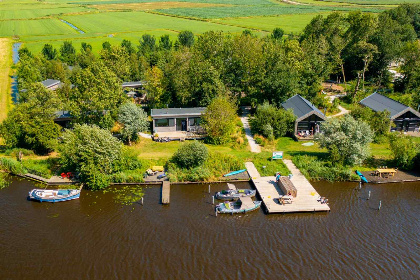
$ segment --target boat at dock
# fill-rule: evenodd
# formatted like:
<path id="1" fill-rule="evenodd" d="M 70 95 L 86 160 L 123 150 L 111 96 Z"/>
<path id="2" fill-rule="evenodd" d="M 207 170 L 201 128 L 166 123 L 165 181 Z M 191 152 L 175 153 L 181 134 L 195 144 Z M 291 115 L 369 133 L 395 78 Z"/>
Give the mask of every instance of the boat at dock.
<path id="1" fill-rule="evenodd" d="M 246 171 L 246 169 L 244 169 L 240 170 L 234 171 L 224 175 L 222 176 L 226 177 L 234 175 L 239 174 Z"/>
<path id="2" fill-rule="evenodd" d="M 225 200 L 236 200 L 243 197 L 254 197 L 256 194 L 256 190 L 248 189 L 230 189 L 228 190 L 223 190 L 219 192 L 216 193 L 215 197 L 216 199 Z"/>
<path id="3" fill-rule="evenodd" d="M 364 175 L 360 172 L 357 170 L 356 169 L 356 174 L 360 177 L 361 181 L 365 183 L 368 183 L 368 181 Z"/>
<path id="4" fill-rule="evenodd" d="M 38 189 L 34 189 L 29 192 L 29 198 L 33 200 L 36 200 L 42 202 L 59 202 L 77 199 L 80 197 L 81 189 L 82 188 L 78 189 L 62 189 L 52 190 Z"/>
<path id="5" fill-rule="evenodd" d="M 252 198 L 248 197 L 244 197 L 240 198 L 236 201 L 232 202 L 228 201 L 221 203 L 217 206 L 216 207 L 216 212 L 219 213 L 235 214 L 242 213 L 246 213 L 257 209 L 260 208 L 262 202 L 260 201 L 253 201 Z"/>

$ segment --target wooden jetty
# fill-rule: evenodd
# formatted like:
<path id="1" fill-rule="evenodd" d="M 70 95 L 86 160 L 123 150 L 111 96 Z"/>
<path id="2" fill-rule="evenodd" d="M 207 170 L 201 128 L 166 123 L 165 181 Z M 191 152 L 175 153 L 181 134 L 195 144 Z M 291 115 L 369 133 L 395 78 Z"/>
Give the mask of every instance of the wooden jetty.
<path id="1" fill-rule="evenodd" d="M 282 213 L 305 212 L 330 211 L 329 206 L 318 201 L 319 195 L 310 183 L 296 167 L 291 160 L 284 160 L 284 162 L 291 172 L 293 176 L 290 181 L 292 182 L 297 191 L 297 196 L 293 198 L 293 203 L 289 204 L 280 204 L 279 199 L 280 195 L 285 195 L 277 184 L 275 176 L 261 177 L 255 177 L 256 174 L 250 174 L 252 181 L 258 192 L 258 193 L 262 200 L 268 213 Z"/>
<path id="2" fill-rule="evenodd" d="M 170 182 L 168 181 L 163 181 L 162 184 L 162 196 L 161 203 L 164 204 L 169 204 L 170 202 Z"/>

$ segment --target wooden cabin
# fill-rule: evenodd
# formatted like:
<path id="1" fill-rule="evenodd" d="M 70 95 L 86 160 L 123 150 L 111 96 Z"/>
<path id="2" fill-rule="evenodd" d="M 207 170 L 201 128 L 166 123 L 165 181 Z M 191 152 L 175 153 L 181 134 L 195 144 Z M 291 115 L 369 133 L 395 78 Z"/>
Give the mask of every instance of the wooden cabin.
<path id="1" fill-rule="evenodd" d="M 297 118 L 295 122 L 295 126 L 294 133 L 298 139 L 305 139 L 312 138 L 314 134 L 319 133 L 320 123 L 326 120 L 325 115 L 311 103 L 300 95 L 295 95 L 283 103 L 282 106 L 285 109 L 291 109 Z"/>
<path id="2" fill-rule="evenodd" d="M 151 110 L 151 116 L 153 120 L 153 133 L 168 132 L 185 132 L 190 131 L 197 132 L 202 129 L 200 125 L 201 120 L 201 116 L 204 112 L 206 108 L 204 107 L 196 107 L 192 108 L 176 108 L 154 109 Z"/>
<path id="3" fill-rule="evenodd" d="M 367 107 L 376 112 L 381 112 L 385 110 L 390 111 L 390 117 L 391 121 L 395 124 L 395 127 L 391 126 L 390 131 L 418 131 L 420 124 L 420 113 L 412 108 L 385 96 L 375 92 L 369 96 L 360 101 L 360 105 Z"/>

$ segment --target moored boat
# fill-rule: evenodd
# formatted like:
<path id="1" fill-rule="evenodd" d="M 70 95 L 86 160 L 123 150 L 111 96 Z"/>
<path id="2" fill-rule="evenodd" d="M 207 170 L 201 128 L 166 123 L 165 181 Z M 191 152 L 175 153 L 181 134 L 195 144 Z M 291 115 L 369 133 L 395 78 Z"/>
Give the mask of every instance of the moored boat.
<path id="1" fill-rule="evenodd" d="M 38 189 L 34 189 L 29 192 L 29 198 L 35 200 L 37 200 L 41 202 L 59 202 L 77 199 L 80 197 L 81 189 L 62 189 L 52 190 Z"/>
<path id="2" fill-rule="evenodd" d="M 227 201 L 219 204 L 216 208 L 216 212 L 219 213 L 235 214 L 240 213 L 245 213 L 258 209 L 261 205 L 262 201 L 254 201 L 249 197 L 242 197 L 236 201 L 232 202 Z"/>
<path id="3" fill-rule="evenodd" d="M 243 197 L 254 197 L 256 194 L 256 190 L 246 189 L 231 189 L 227 190 L 223 190 L 219 192 L 217 192 L 215 196 L 217 198 L 215 199 L 232 200 L 236 200 Z"/>

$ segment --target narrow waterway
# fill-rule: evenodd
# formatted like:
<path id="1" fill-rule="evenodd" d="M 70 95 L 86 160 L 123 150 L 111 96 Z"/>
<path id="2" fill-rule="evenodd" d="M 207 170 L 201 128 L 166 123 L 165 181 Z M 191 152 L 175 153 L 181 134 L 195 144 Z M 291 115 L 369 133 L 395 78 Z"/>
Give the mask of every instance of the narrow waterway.
<path id="1" fill-rule="evenodd" d="M 27 194 L 35 185 L 31 182 L 14 178 L 11 186 L 0 190 L 0 279 L 277 279 L 420 279 L 420 183 L 369 185 L 360 191 L 356 190 L 357 183 L 337 183 L 317 182 L 313 184 L 320 194 L 329 198 L 331 213 L 320 213 L 265 215 L 262 210 L 239 216 L 222 215 L 214 216 L 207 185 L 171 185 L 171 204 L 167 206 L 160 205 L 160 187 L 145 187 L 144 205 L 122 206 L 114 201 L 114 193 L 83 191 L 80 200 L 52 204 L 27 201 Z M 212 193 L 225 187 L 226 184 L 212 185 Z M 249 187 L 247 183 L 236 184 L 242 187 Z M 366 199 L 369 189 L 371 193 L 370 201 Z M 383 207 L 377 210 L 380 199 Z"/>
<path id="2" fill-rule="evenodd" d="M 77 31 L 81 34 L 85 34 L 86 33 L 71 23 L 65 20 L 61 19 L 59 20 L 68 25 Z"/>
<path id="3" fill-rule="evenodd" d="M 13 75 L 12 77 L 11 86 L 11 91 L 13 103 L 15 104 L 18 102 L 19 96 L 18 83 L 17 79 L 17 75 Z M 18 42 L 19 43 L 14 43 L 12 49 L 12 60 L 14 64 L 17 64 L 19 61 L 19 48 L 21 47 L 22 43 Z"/>

